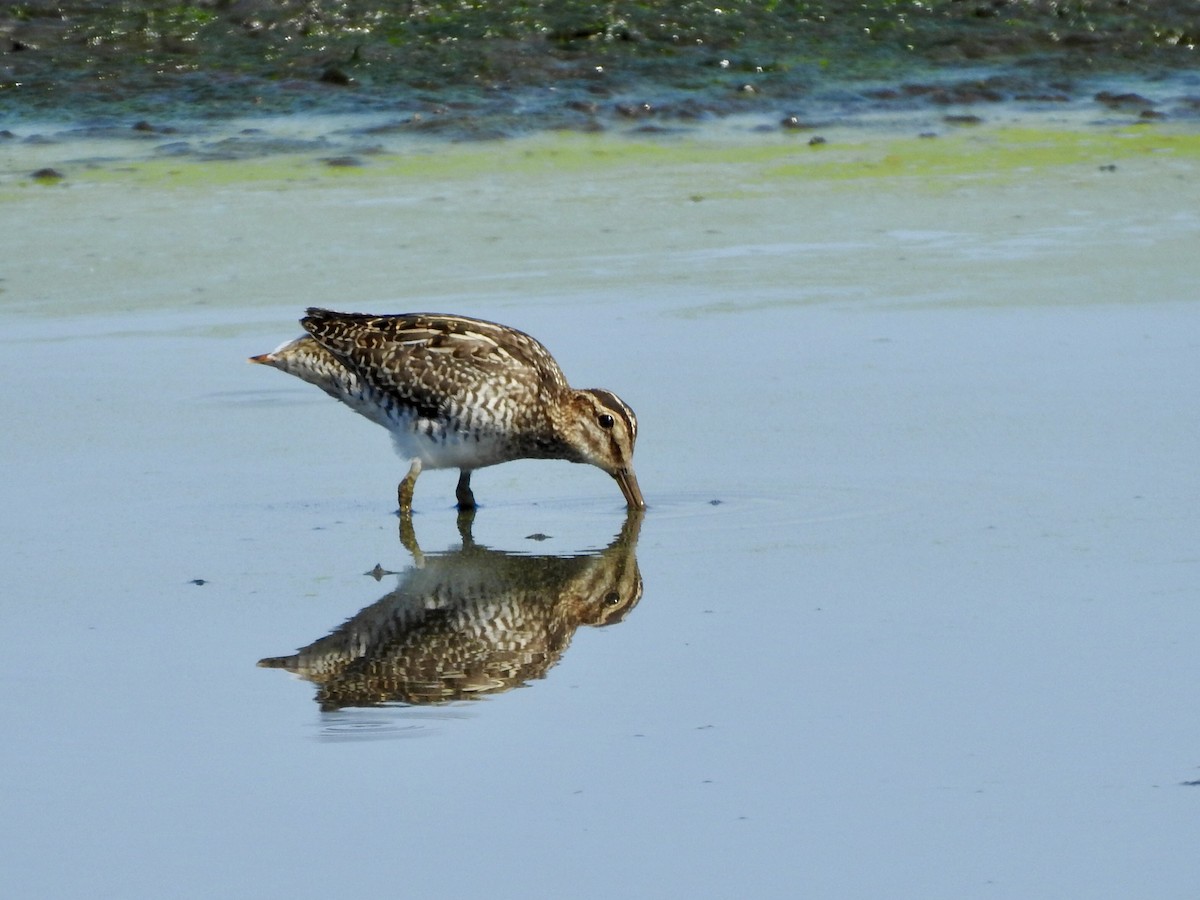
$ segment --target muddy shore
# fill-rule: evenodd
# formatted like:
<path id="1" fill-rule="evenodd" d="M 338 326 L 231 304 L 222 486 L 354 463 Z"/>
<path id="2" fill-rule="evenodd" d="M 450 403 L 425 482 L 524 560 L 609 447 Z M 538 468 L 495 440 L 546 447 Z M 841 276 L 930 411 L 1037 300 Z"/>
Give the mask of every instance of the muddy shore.
<path id="1" fill-rule="evenodd" d="M 0 15 L 0 94 L 10 123 L 51 118 L 163 128 L 162 121 L 305 112 L 395 112 L 411 131 L 461 138 L 490 138 L 555 127 L 588 131 L 632 124 L 649 130 L 738 113 L 769 113 L 782 128 L 800 128 L 856 110 L 1031 102 L 1053 105 L 1086 100 L 1156 118 L 1200 118 L 1200 85 L 1194 75 L 1200 12 L 1195 2 L 1142 3 L 1117 0 L 1079 4 L 957 0 L 723 4 L 720 8 L 690 4 L 505 4 L 409 3 L 386 9 L 362 2 L 318 3 L 211 0 L 195 3 L 35 2 L 8 4 Z M 1105 79 L 1178 82 L 1169 105 L 1132 90 L 1096 88 Z"/>

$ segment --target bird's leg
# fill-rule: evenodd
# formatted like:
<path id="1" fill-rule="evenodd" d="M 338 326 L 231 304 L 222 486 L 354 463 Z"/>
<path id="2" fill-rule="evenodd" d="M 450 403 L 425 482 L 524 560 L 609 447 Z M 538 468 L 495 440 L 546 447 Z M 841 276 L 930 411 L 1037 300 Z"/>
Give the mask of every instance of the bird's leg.
<path id="1" fill-rule="evenodd" d="M 474 508 L 468 509 L 459 509 L 457 516 L 457 526 L 462 544 L 464 550 L 475 547 L 475 543 L 473 538 L 472 527 L 476 512 Z"/>
<path id="2" fill-rule="evenodd" d="M 411 516 L 413 495 L 417 478 L 422 468 L 421 460 L 416 457 L 412 462 L 408 473 L 400 483 L 398 487 L 398 500 L 401 517 Z"/>
<path id="3" fill-rule="evenodd" d="M 423 568 L 425 563 L 425 557 L 418 544 L 412 521 L 411 513 L 402 513 L 400 517 L 399 530 L 400 541 L 413 558 L 416 568 Z"/>
<path id="4" fill-rule="evenodd" d="M 476 503 L 469 484 L 471 475 L 471 470 L 467 469 L 461 469 L 456 491 L 456 498 L 459 511 L 472 511 L 476 509 Z"/>

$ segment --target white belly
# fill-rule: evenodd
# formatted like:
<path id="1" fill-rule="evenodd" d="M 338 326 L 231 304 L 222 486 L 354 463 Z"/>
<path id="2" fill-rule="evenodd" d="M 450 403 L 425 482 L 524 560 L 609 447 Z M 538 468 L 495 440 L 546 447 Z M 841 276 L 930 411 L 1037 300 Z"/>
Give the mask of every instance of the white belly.
<path id="1" fill-rule="evenodd" d="M 403 421 L 389 426 L 397 454 L 407 461 L 420 458 L 423 468 L 432 469 L 450 468 L 475 469 L 515 459 L 510 443 L 486 431 L 466 433 L 449 430 L 441 423 L 424 419 Z"/>
<path id="2" fill-rule="evenodd" d="M 507 438 L 506 424 L 493 408 L 483 407 L 460 411 L 458 426 L 450 426 L 444 420 L 419 417 L 416 413 L 393 402 L 386 396 L 363 384 L 352 373 L 337 383 L 335 396 L 357 412 L 387 429 L 391 433 L 396 453 L 407 462 L 419 458 L 423 468 L 434 469 L 447 468 L 476 469 L 516 459 L 523 455 L 515 450 L 511 437 Z"/>

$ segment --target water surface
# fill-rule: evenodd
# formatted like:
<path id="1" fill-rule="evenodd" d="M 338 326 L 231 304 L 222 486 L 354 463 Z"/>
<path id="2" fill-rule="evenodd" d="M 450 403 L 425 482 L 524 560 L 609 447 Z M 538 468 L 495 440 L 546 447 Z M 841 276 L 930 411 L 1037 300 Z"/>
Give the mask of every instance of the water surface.
<path id="1" fill-rule="evenodd" d="M 25 896 L 301 896 L 340 893 L 634 896 L 1186 897 L 1195 887 L 1200 730 L 1192 710 L 1200 666 L 1190 637 L 1200 626 L 1197 498 L 1200 195 L 1195 135 L 1166 129 L 1046 128 L 844 138 L 821 149 L 764 138 L 623 141 L 561 136 L 391 155 L 347 172 L 313 152 L 240 164 L 130 159 L 74 169 L 57 184 L 28 183 L 22 158 L 0 187 L 8 231 L 0 298 L 4 482 L 0 780 L 6 884 Z M 453 509 L 454 472 L 422 475 L 413 522 L 423 561 L 402 544 L 393 510 L 400 464 L 382 431 L 300 382 L 243 362 L 293 334 L 307 304 L 366 311 L 445 310 L 506 321 L 543 339 L 575 385 L 615 389 L 639 412 L 638 474 L 650 507 L 632 537 L 619 492 L 601 471 L 555 462 L 516 463 L 476 473 L 478 511 L 466 545 Z M 554 603 L 582 570 L 627 586 L 635 560 L 639 599 L 603 628 L 583 615 L 521 684 L 443 703 L 398 693 L 329 704 L 312 681 L 255 665 L 325 639 L 345 622 L 404 596 L 457 596 L 443 585 L 465 578 L 490 603 L 532 566 L 548 582 L 530 600 Z"/>

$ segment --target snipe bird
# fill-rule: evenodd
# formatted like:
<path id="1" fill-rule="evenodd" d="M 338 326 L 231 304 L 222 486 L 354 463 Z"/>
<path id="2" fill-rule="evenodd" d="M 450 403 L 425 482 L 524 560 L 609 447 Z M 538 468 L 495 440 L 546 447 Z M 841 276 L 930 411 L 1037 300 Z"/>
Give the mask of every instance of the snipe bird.
<path id="1" fill-rule="evenodd" d="M 318 685 L 317 700 L 324 710 L 392 703 L 433 704 L 475 699 L 504 692 L 546 676 L 565 654 L 578 628 L 610 626 L 623 620 L 642 598 L 643 584 L 635 553 L 642 513 L 630 510 L 621 531 L 604 551 L 561 556 L 506 553 L 475 544 L 460 518 L 461 549 L 431 554 L 402 574 L 396 588 L 331 632 L 292 655 L 259 660 L 259 667 L 285 669 Z"/>
<path id="2" fill-rule="evenodd" d="M 445 314 L 368 315 L 309 308 L 301 323 L 307 333 L 251 360 L 280 369 L 318 387 L 391 433 L 397 454 L 411 466 L 397 489 L 401 514 L 411 513 L 414 486 L 422 469 L 459 468 L 456 502 L 462 511 L 476 508 L 470 481 L 473 470 L 517 459 L 560 459 L 597 466 L 616 480 L 630 509 L 646 508 L 631 462 L 638 428 L 633 410 L 610 390 L 571 388 L 555 360 L 541 343 L 521 331 L 491 322 Z"/>

